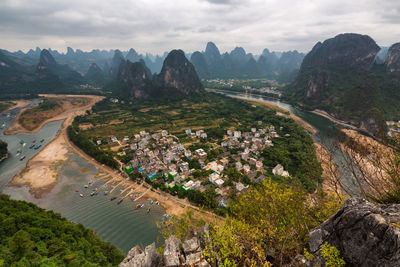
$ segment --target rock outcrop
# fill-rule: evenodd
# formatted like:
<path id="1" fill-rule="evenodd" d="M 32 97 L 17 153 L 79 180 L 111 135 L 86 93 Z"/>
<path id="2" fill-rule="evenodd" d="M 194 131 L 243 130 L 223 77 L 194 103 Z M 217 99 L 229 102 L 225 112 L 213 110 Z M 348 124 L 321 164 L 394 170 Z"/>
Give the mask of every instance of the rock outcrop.
<path id="1" fill-rule="evenodd" d="M 181 50 L 172 50 L 168 55 L 165 60 L 161 71 L 156 80 L 158 86 L 165 88 L 172 88 L 173 90 L 186 95 L 199 92 L 204 89 L 202 84 L 197 74 L 193 65 L 189 62 L 185 56 L 184 52 Z"/>
<path id="2" fill-rule="evenodd" d="M 370 36 L 351 33 L 347 33 L 345 34 L 340 34 L 333 38 L 325 40 L 323 43 L 318 42 L 309 53 L 305 57 L 301 66 L 302 69 L 313 68 L 331 68 L 344 70 L 345 69 L 351 69 L 357 71 L 365 71 L 370 70 L 375 60 L 377 54 L 380 48 Z"/>
<path id="3" fill-rule="evenodd" d="M 137 246 L 131 249 L 125 259 L 120 263 L 119 267 L 167 267 L 186 266 L 207 267 L 211 265 L 204 259 L 202 250 L 200 233 L 199 233 L 189 239 L 185 240 L 182 245 L 180 240 L 173 235 L 165 241 L 164 251 L 162 256 L 156 252 L 154 243 L 146 247 L 144 251 L 143 251 Z"/>
<path id="4" fill-rule="evenodd" d="M 109 72 L 109 75 L 112 77 L 116 77 L 119 71 L 119 68 L 122 62 L 125 60 L 123 55 L 121 51 L 117 49 L 118 50 L 115 50 L 113 58 L 111 64 Z"/>
<path id="5" fill-rule="evenodd" d="M 324 243 L 327 242 L 338 249 L 347 266 L 363 266 L 368 267 L 373 266 L 388 267 L 400 266 L 400 231 L 399 227 L 400 217 L 400 204 L 386 205 L 375 205 L 361 198 L 353 198 L 345 200 L 342 208 L 334 215 L 321 225 L 310 232 L 310 247 L 311 251 L 316 257 L 314 261 L 308 266 L 324 266 L 324 261 L 320 250 Z"/>
<path id="6" fill-rule="evenodd" d="M 87 72 L 85 76 L 86 81 L 92 84 L 98 85 L 102 85 L 105 81 L 105 78 L 103 70 L 95 63 L 92 63 Z"/>
<path id="7" fill-rule="evenodd" d="M 63 65 L 58 63 L 47 49 L 43 49 L 40 54 L 40 60 L 36 68 L 36 74 L 40 80 L 40 85 L 47 84 L 50 88 L 53 83 L 53 87 L 58 88 L 69 87 L 78 85 L 84 83 L 84 80 L 82 76 L 67 65 Z"/>
<path id="8" fill-rule="evenodd" d="M 151 82 L 152 76 L 151 71 L 147 68 L 143 60 L 133 63 L 128 60 L 126 61 L 122 60 L 120 65 L 117 79 L 124 84 L 124 90 L 129 92 L 130 96 L 137 98 L 143 98 L 148 96 L 152 86 Z"/>
<path id="9" fill-rule="evenodd" d="M 395 43 L 397 44 L 394 44 L 389 48 L 385 64 L 387 70 L 390 74 L 394 74 L 399 75 L 400 73 L 400 43 Z"/>

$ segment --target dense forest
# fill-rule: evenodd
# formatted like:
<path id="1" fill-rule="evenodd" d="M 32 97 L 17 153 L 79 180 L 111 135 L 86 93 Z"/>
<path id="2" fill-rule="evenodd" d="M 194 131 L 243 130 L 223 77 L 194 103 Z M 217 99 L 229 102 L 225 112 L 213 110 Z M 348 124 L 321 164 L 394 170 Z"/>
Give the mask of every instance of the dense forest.
<path id="1" fill-rule="evenodd" d="M 46 211 L 31 203 L 20 201 L 10 200 L 8 195 L 0 195 L 0 266 L 19 266 L 23 267 L 32 266 L 116 266 L 121 262 L 124 256 L 122 252 L 112 244 L 102 241 L 94 231 L 85 228 L 82 224 L 75 224 L 66 220 L 66 219 L 51 211 Z"/>

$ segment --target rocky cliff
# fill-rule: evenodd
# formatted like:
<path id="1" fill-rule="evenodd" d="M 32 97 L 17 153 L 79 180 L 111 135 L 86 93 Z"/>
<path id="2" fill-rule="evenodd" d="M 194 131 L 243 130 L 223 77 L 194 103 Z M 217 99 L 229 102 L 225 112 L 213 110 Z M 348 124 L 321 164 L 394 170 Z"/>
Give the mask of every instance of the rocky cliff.
<path id="1" fill-rule="evenodd" d="M 368 267 L 373 266 L 388 267 L 400 266 L 400 204 L 386 205 L 375 205 L 363 199 L 357 198 L 353 198 L 345 200 L 342 208 L 334 215 L 321 225 L 310 232 L 310 247 L 311 251 L 316 257 L 314 261 L 308 266 L 324 266 L 324 261 L 321 255 L 321 249 L 324 243 L 327 242 L 339 249 L 341 256 L 348 266 L 363 266 Z"/>
<path id="2" fill-rule="evenodd" d="M 150 71 L 146 66 L 143 60 L 134 63 L 120 59 L 120 63 L 117 76 L 111 83 L 107 85 L 108 89 L 114 92 L 114 94 L 129 96 L 136 98 L 157 97 L 173 97 L 177 95 L 187 95 L 200 92 L 204 90 L 203 86 L 192 64 L 186 58 L 182 50 L 173 50 L 168 55 L 164 61 L 160 74 L 153 76 Z"/>
<path id="3" fill-rule="evenodd" d="M 172 50 L 168 55 L 164 61 L 162 69 L 159 75 L 157 76 L 156 83 L 160 86 L 164 88 L 172 88 L 173 90 L 186 95 L 202 91 L 204 89 L 202 84 L 197 74 L 193 65 L 189 62 L 185 56 L 184 52 L 181 50 Z"/>
<path id="4" fill-rule="evenodd" d="M 317 43 L 304 59 L 295 81 L 289 86 L 284 94 L 284 98 L 307 109 L 322 109 L 337 118 L 363 128 L 373 135 L 384 133 L 384 127 L 378 127 L 384 124 L 384 120 L 390 120 L 400 118 L 398 102 L 400 97 L 395 88 L 399 88 L 399 82 L 386 73 L 396 73 L 400 59 L 398 47 L 394 45 L 391 50 L 391 56 L 388 55 L 385 65 L 376 63 L 377 54 L 380 49 L 372 38 L 365 35 L 349 33 L 337 35 L 333 38 Z"/>
<path id="5" fill-rule="evenodd" d="M 323 43 L 318 42 L 309 53 L 305 57 L 301 66 L 302 70 L 309 68 L 331 68 L 343 70 L 347 69 L 351 69 L 355 71 L 365 71 L 370 70 L 375 60 L 377 54 L 380 48 L 370 36 L 351 33 L 337 35 L 333 38 L 325 40 Z"/>
<path id="6" fill-rule="evenodd" d="M 40 78 L 42 82 L 48 83 L 49 88 L 53 82 L 55 88 L 69 87 L 78 85 L 84 83 L 84 80 L 82 76 L 67 65 L 58 64 L 54 58 L 51 54 L 48 49 L 42 49 L 40 56 L 40 60 L 36 68 L 36 75 Z"/>
<path id="7" fill-rule="evenodd" d="M 105 78 L 104 72 L 96 63 L 92 63 L 87 72 L 85 76 L 86 81 L 91 84 L 98 85 L 103 85 L 105 81 L 106 77 Z"/>
<path id="8" fill-rule="evenodd" d="M 187 266 L 206 267 L 211 265 L 204 259 L 204 256 L 202 250 L 204 247 L 203 238 L 200 236 L 204 233 L 202 232 L 195 234 L 192 238 L 186 239 L 183 243 L 173 235 L 165 241 L 164 251 L 162 256 L 157 252 L 154 243 L 146 247 L 144 251 L 137 246 L 131 249 L 128 253 L 127 257 L 120 263 L 119 267 L 168 267 Z"/>
<path id="9" fill-rule="evenodd" d="M 143 98 L 148 96 L 152 86 L 152 75 L 150 70 L 146 66 L 143 60 L 133 63 L 129 60 L 125 61 L 123 60 L 120 65 L 118 75 L 118 80 L 125 85 L 124 90 L 129 92 L 130 96 L 137 98 Z"/>
<path id="10" fill-rule="evenodd" d="M 399 75 L 400 73 L 400 43 L 395 43 L 397 44 L 394 44 L 389 48 L 385 64 L 387 70 L 390 74 L 394 74 Z"/>
<path id="11" fill-rule="evenodd" d="M 246 53 L 245 49 L 241 47 L 235 47 L 232 51 L 221 54 L 217 46 L 212 42 L 208 42 L 204 53 L 196 51 L 196 52 L 192 54 L 191 61 L 195 67 L 200 77 L 208 79 L 219 78 L 271 78 L 280 80 L 283 82 L 291 81 L 295 78 L 292 73 L 296 74 L 305 55 L 294 50 L 294 51 L 283 52 L 280 57 L 274 52 L 270 53 L 268 49 L 264 49 L 263 53 L 257 59 L 250 53 Z"/>

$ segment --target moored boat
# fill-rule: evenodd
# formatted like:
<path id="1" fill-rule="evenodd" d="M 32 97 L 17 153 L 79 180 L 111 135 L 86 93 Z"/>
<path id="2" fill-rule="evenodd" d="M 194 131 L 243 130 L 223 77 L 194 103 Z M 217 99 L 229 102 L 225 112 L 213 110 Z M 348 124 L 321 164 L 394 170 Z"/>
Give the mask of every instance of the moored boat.
<path id="1" fill-rule="evenodd" d="M 85 196 L 82 194 L 80 194 L 80 197 L 83 198 Z"/>
<path id="2" fill-rule="evenodd" d="M 124 199 L 120 199 L 117 203 L 118 204 L 120 204 L 123 200 Z"/>
<path id="3" fill-rule="evenodd" d="M 24 160 L 26 157 L 24 154 L 20 159 L 20 161 Z"/>
<path id="4" fill-rule="evenodd" d="M 116 199 L 118 197 L 112 197 L 110 200 L 112 201 Z"/>

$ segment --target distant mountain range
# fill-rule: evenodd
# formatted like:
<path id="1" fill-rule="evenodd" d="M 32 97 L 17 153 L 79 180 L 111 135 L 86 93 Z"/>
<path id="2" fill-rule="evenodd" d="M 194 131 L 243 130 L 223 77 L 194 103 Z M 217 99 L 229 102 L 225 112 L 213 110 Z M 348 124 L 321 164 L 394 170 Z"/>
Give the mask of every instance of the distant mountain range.
<path id="1" fill-rule="evenodd" d="M 340 35 L 316 44 L 303 60 L 299 73 L 293 83 L 287 87 L 284 97 L 293 103 L 308 109 L 319 109 L 327 112 L 334 117 L 353 123 L 368 132 L 376 135 L 384 131 L 386 127 L 385 120 L 400 120 L 400 43 L 394 44 L 388 49 L 381 49 L 370 36 L 349 33 Z"/>
<path id="2" fill-rule="evenodd" d="M 192 54 L 190 60 L 194 65 L 200 77 L 205 79 L 220 78 L 265 78 L 276 79 L 282 82 L 288 82 L 293 81 L 300 67 L 302 61 L 305 55 L 295 50 L 281 53 L 271 52 L 267 49 L 263 50 L 262 54 L 258 56 L 254 56 L 250 53 L 246 53 L 242 47 L 237 47 L 229 53 L 226 52 L 222 54 L 214 43 L 208 42 L 204 52 L 199 52 L 197 51 Z"/>

